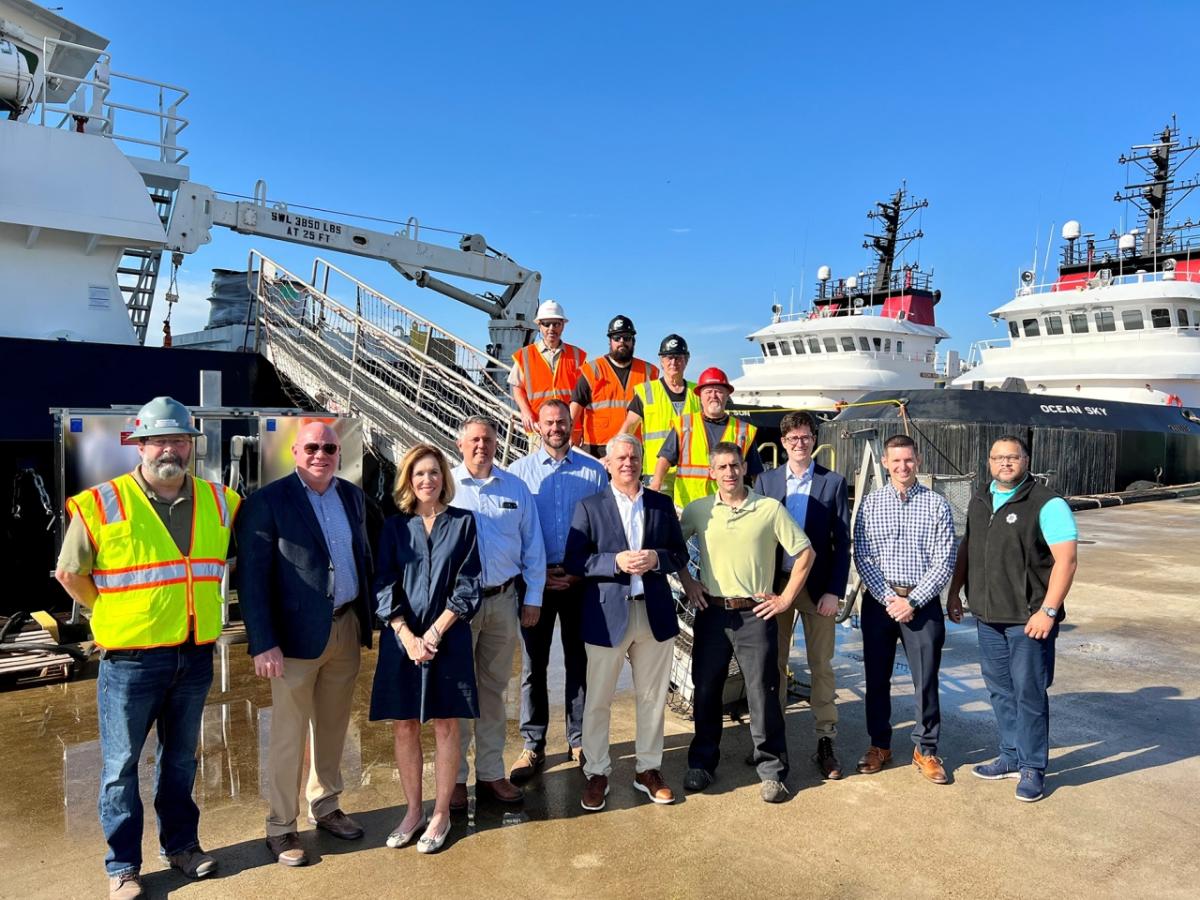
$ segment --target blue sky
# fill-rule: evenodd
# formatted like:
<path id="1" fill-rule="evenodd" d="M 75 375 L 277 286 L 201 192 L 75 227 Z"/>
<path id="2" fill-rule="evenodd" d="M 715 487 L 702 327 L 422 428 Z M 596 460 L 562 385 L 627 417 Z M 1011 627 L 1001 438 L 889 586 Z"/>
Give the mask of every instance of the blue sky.
<path id="1" fill-rule="evenodd" d="M 918 220 L 927 234 L 918 251 L 944 294 L 937 316 L 964 355 L 971 341 L 1000 336 L 985 314 L 1010 298 L 1018 273 L 1070 217 L 1102 235 L 1122 224 L 1123 207 L 1111 201 L 1127 175 L 1115 160 L 1130 144 L 1145 142 L 1176 113 L 1185 136 L 1200 133 L 1200 101 L 1186 37 L 1197 21 L 1190 2 L 1057 4 L 745 3 L 228 3 L 173 4 L 78 0 L 63 13 L 111 39 L 115 69 L 185 85 L 192 179 L 221 190 L 250 194 L 256 178 L 267 179 L 270 198 L 474 232 L 544 276 L 542 296 L 561 300 L 571 317 L 567 339 L 598 352 L 607 320 L 618 311 L 635 318 L 642 355 L 652 357 L 662 334 L 678 330 L 692 344 L 692 375 L 713 362 L 738 374 L 737 360 L 752 351 L 742 337 L 767 321 L 773 296 L 808 301 L 821 263 L 843 276 L 865 267 L 865 212 L 904 180 L 931 204 Z M 242 268 L 253 245 L 300 274 L 310 270 L 313 251 L 222 232 L 184 264 L 184 306 L 205 295 L 211 267 Z M 382 262 L 334 260 L 368 283 L 478 344 L 486 339 L 483 315 L 407 283 Z M 177 311 L 176 332 L 207 316 L 196 304 Z M 1196 219 L 1200 197 L 1180 209 Z"/>

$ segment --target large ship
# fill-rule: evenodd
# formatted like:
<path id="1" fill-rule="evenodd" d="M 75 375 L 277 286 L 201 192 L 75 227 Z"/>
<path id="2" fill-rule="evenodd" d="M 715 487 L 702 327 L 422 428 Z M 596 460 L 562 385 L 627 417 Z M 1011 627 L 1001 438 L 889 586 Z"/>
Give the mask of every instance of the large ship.
<path id="1" fill-rule="evenodd" d="M 900 262 L 908 245 L 924 236 L 920 228 L 905 230 L 916 212 L 927 207 L 929 201 L 912 199 L 903 185 L 889 200 L 877 203 L 867 217 L 877 226 L 862 245 L 876 255 L 871 268 L 835 280 L 828 265 L 819 268 L 817 289 L 810 311 L 785 314 L 777 303 L 773 308 L 771 324 L 749 335 L 759 354 L 742 360 L 743 375 L 733 381 L 738 406 L 828 410 L 853 401 L 867 391 L 915 389 L 958 374 L 960 360 L 954 351 L 940 357 L 936 345 L 950 335 L 935 323 L 935 309 L 942 295 L 932 284 L 932 272 L 923 271 L 917 263 Z"/>
<path id="2" fill-rule="evenodd" d="M 1180 170 L 1200 147 L 1194 140 L 1182 140 L 1174 121 L 1150 143 L 1136 146 L 1117 161 L 1140 175 L 1114 198 L 1136 209 L 1136 225 L 1123 232 L 1113 231 L 1104 238 L 1085 232 L 1078 221 L 1067 221 L 1062 230 L 1064 244 L 1056 278 L 1040 284 L 1033 269 L 1022 271 L 1014 299 L 990 313 L 1006 330 L 1006 337 L 975 344 L 968 358 L 970 369 L 953 383 L 953 387 L 997 387 L 1018 378 L 1029 392 L 1081 400 L 1115 401 L 1178 406 L 1200 406 L 1200 223 L 1172 221 L 1171 215 L 1200 180 L 1180 178 Z"/>

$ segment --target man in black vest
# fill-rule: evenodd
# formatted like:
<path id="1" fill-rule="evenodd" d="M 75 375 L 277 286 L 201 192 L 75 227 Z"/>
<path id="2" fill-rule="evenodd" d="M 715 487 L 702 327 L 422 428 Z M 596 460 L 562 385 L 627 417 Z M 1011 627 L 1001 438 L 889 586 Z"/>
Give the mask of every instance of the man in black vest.
<path id="1" fill-rule="evenodd" d="M 949 618 L 958 623 L 962 618 L 961 590 L 965 583 L 971 611 L 976 618 L 981 669 L 998 722 L 1000 755 L 995 761 L 975 766 L 972 773 L 987 780 L 1019 778 L 1015 798 L 1028 803 L 1042 798 L 1049 748 L 1049 712 L 1047 691 L 1053 681 L 1056 638 L 1064 615 L 1064 601 L 1072 583 L 1077 563 L 1077 530 L 1071 510 L 1063 498 L 1028 477 L 1029 449 L 1021 438 L 1007 434 L 992 444 L 989 460 L 992 483 L 972 499 L 969 509 L 967 531 L 959 551 L 947 607 Z"/>

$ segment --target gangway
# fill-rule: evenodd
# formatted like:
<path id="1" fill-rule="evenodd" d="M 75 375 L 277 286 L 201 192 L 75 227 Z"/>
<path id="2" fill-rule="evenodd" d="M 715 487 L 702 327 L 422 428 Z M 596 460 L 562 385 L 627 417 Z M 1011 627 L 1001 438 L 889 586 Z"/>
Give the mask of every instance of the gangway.
<path id="1" fill-rule="evenodd" d="M 460 423 L 469 415 L 484 414 L 497 421 L 499 445 L 496 459 L 504 465 L 528 451 L 528 443 L 505 384 L 509 366 L 372 288 L 323 258 L 315 259 L 311 279 L 304 280 L 255 249 L 249 259 L 250 292 L 256 303 L 258 348 L 283 376 L 323 409 L 362 417 L 366 442 L 394 465 L 408 448 L 419 442 L 432 442 L 455 458 L 459 456 L 455 441 Z"/>

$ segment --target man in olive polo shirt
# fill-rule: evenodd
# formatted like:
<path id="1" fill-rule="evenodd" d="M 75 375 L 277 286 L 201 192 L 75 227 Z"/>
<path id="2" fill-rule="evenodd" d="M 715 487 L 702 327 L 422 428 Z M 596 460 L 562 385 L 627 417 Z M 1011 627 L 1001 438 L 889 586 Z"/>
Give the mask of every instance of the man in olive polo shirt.
<path id="1" fill-rule="evenodd" d="M 778 640 L 775 616 L 791 608 L 802 589 L 814 557 L 808 539 L 780 502 L 750 491 L 744 484 L 746 465 L 737 444 L 722 441 L 710 451 L 710 471 L 719 492 L 692 502 L 683 511 L 681 525 L 685 540 L 697 536 L 700 552 L 700 581 L 684 570 L 679 573 L 690 604 L 697 610 L 693 630 L 692 668 L 695 734 L 689 749 L 685 788 L 700 792 L 712 783 L 720 755 L 723 691 L 731 656 L 736 657 L 745 681 L 754 749 L 753 758 L 761 780 L 761 799 L 773 803 L 785 801 L 788 769 L 784 721 L 778 694 L 780 685 L 777 666 Z M 778 547 L 797 558 L 782 594 L 772 593 Z"/>

